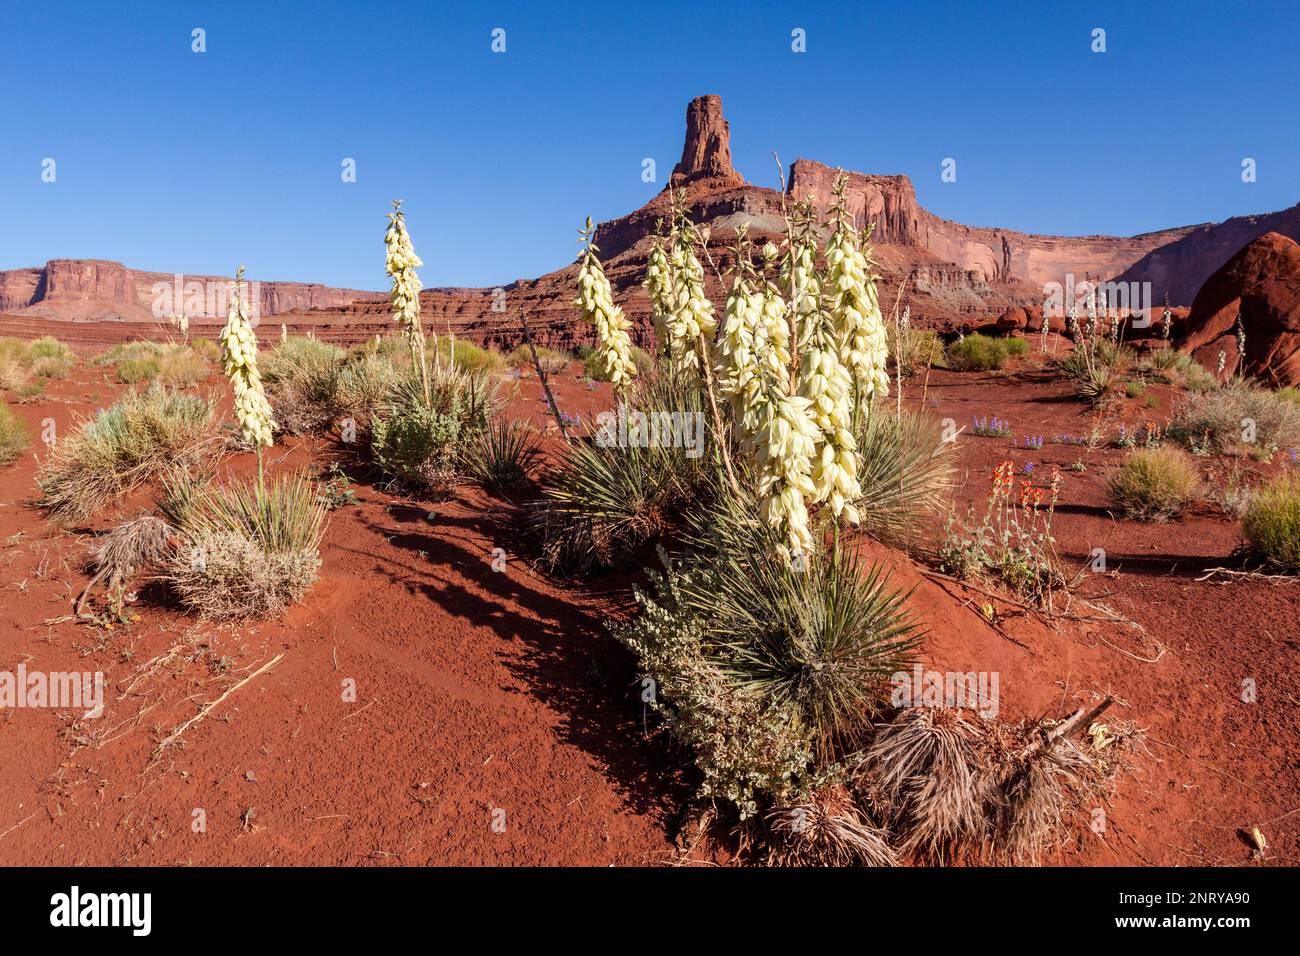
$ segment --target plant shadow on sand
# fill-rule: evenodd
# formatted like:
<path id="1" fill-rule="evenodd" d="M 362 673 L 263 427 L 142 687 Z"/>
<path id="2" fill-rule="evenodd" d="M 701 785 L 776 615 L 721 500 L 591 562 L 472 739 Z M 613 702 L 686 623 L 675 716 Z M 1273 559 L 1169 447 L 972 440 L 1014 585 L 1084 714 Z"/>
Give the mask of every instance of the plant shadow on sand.
<path id="1" fill-rule="evenodd" d="M 625 804 L 636 813 L 655 815 L 668 827 L 691 797 L 689 759 L 644 736 L 638 677 L 632 656 L 606 633 L 604 624 L 626 599 L 626 587 L 612 588 L 608 597 L 588 589 L 561 591 L 526 563 L 527 536 L 520 528 L 521 508 L 493 502 L 495 509 L 482 509 L 461 499 L 434 505 L 433 510 L 396 502 L 385 510 L 391 524 L 364 515 L 360 522 L 414 560 L 401 562 L 385 557 L 375 567 L 389 579 L 470 624 L 490 628 L 503 642 L 493 655 L 522 685 L 502 690 L 529 695 L 560 716 L 554 728 L 560 740 L 577 747 L 594 758 Z M 491 548 L 504 548 L 509 567 L 501 572 L 493 570 Z M 480 537 L 492 542 L 478 551 L 466 540 Z M 648 727 L 654 728 L 659 719 L 650 714 Z M 447 513 L 462 510 L 468 503 L 469 514 Z"/>

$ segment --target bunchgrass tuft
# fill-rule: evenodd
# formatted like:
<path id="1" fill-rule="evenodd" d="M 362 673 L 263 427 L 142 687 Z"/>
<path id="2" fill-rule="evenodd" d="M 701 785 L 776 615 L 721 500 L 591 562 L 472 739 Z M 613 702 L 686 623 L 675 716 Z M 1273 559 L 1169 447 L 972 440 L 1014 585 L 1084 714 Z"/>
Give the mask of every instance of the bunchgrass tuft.
<path id="1" fill-rule="evenodd" d="M 0 403 L 0 465 L 9 465 L 16 461 L 30 445 L 30 435 L 24 422 L 5 403 Z"/>
<path id="2" fill-rule="evenodd" d="M 979 333 L 975 333 L 947 346 L 947 363 L 949 368 L 960 371 L 996 370 L 1003 367 L 1009 356 L 1007 340 L 985 336 Z"/>
<path id="3" fill-rule="evenodd" d="M 41 467 L 37 480 L 41 493 L 40 503 L 55 520 L 83 520 L 172 467 L 196 460 L 213 433 L 214 407 L 209 401 L 155 385 L 146 390 L 128 393 L 107 410 L 79 423 L 71 435 L 58 441 Z"/>
<path id="4" fill-rule="evenodd" d="M 299 601 L 316 579 L 320 564 L 319 548 L 327 514 L 316 483 L 301 473 L 272 479 L 186 489 L 173 497 L 186 502 L 180 510 L 184 540 L 170 564 L 166 577 L 184 605 L 203 616 L 218 619 L 268 617 L 280 615 L 289 605 Z"/>
<path id="5" fill-rule="evenodd" d="M 1288 574 L 1300 574 L 1300 474 L 1289 472 L 1276 477 L 1255 491 L 1251 498 L 1243 519 L 1243 533 L 1257 551 L 1265 557 L 1270 564 Z"/>
<path id="6" fill-rule="evenodd" d="M 1171 445 L 1136 451 L 1111 475 L 1109 486 L 1112 500 L 1123 516 L 1143 521 L 1162 522 L 1178 517 L 1192 503 L 1200 497 L 1202 486 L 1201 480 L 1193 461 L 1184 453 Z"/>

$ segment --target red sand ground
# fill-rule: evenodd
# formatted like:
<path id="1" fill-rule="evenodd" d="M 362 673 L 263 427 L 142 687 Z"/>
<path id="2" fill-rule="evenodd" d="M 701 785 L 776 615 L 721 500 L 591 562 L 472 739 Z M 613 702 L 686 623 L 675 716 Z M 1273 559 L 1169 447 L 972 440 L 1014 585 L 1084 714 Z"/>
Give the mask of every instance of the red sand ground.
<path id="1" fill-rule="evenodd" d="M 0 669 L 103 670 L 108 682 L 106 714 L 95 721 L 46 710 L 0 711 L 0 864 L 661 864 L 679 858 L 673 843 L 693 786 L 689 761 L 642 714 L 633 662 L 603 631 L 607 620 L 628 611 L 628 576 L 609 576 L 581 586 L 549 580 L 531 567 L 518 526 L 519 508 L 466 486 L 448 503 L 412 501 L 357 484 L 358 505 L 334 511 L 323 549 L 322 581 L 280 622 L 234 626 L 203 624 L 160 606 L 145 588 L 136 623 L 106 632 L 62 620 L 84 583 L 89 535 L 149 505 L 144 492 L 87 527 L 60 531 L 33 508 L 35 454 L 0 472 Z M 993 468 L 1003 457 L 1066 474 L 1057 534 L 1066 559 L 1082 564 L 1094 546 L 1107 549 L 1111 574 L 1090 584 L 1114 592 L 1103 600 L 1142 628 L 1066 620 L 1053 628 L 1002 605 L 996 628 L 979 611 L 987 597 L 921 575 L 912 560 L 873 545 L 903 586 L 917 585 L 913 607 L 932 632 L 924 651 L 939 667 L 1000 671 L 1003 716 L 1063 715 L 1110 692 L 1119 702 L 1107 716 L 1138 721 L 1149 749 L 1120 780 L 1101 835 L 1086 830 L 1047 862 L 1074 864 L 1248 864 L 1252 857 L 1240 831 L 1258 825 L 1269 838 L 1268 864 L 1300 863 L 1297 586 L 1258 581 L 1195 582 L 1204 569 L 1225 563 L 1241 542 L 1237 525 L 1208 507 L 1179 523 L 1152 526 L 1114 520 L 1106 513 L 1105 475 L 1124 452 L 1051 444 L 1050 435 L 1087 432 L 1087 415 L 1029 359 L 1018 370 L 984 374 L 933 373 L 924 399 L 935 413 L 966 424 L 973 414 L 1009 417 L 1017 434 L 1049 437 L 1041 451 L 1015 450 L 1009 440 L 960 436 L 961 500 L 982 504 Z M 119 388 L 85 365 L 34 403 L 15 406 L 37 436 L 47 416 L 65 433 L 76 416 L 107 405 Z M 610 401 L 606 385 L 589 392 L 572 373 L 556 376 L 560 407 L 587 417 Z M 280 663 L 236 691 L 157 759 L 154 748 L 171 730 L 280 653 Z M 275 470 L 333 460 L 336 445 L 291 440 L 271 457 Z M 521 381 L 511 411 L 548 425 L 536 380 Z M 1247 676 L 1259 684 L 1258 703 L 1239 700 Z M 347 678 L 357 681 L 356 703 L 340 699 Z M 193 833 L 194 809 L 206 811 L 207 832 Z M 506 551 L 506 569 L 492 570 L 492 548 Z M 920 382 L 907 385 L 908 403 L 920 400 Z M 1164 418 L 1173 398 L 1156 388 Z M 1082 457 L 1087 473 L 1065 471 Z M 1152 415 L 1133 402 L 1135 421 Z"/>

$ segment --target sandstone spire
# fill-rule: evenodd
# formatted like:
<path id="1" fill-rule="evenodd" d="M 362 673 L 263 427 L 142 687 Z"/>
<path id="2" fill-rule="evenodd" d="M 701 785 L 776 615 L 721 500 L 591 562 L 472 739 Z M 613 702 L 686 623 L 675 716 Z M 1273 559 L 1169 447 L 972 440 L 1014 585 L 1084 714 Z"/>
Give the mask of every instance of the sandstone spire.
<path id="1" fill-rule="evenodd" d="M 721 98 L 717 95 L 706 95 L 692 99 L 687 108 L 687 126 L 681 161 L 674 168 L 671 179 L 672 184 L 678 186 L 703 179 L 727 180 L 736 185 L 742 185 L 745 180 L 733 169 L 729 141 L 729 127 L 723 115 Z"/>

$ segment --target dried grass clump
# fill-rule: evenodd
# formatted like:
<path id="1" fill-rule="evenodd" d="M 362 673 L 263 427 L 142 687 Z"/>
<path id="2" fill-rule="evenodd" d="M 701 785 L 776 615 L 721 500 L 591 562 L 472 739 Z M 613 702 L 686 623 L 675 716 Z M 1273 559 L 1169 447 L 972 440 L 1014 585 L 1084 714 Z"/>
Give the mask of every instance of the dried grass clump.
<path id="1" fill-rule="evenodd" d="M 166 578 L 184 605 L 205 617 L 220 619 L 276 616 L 301 598 L 315 581 L 320 565 L 319 546 L 327 515 L 316 484 L 304 473 L 246 484 L 204 485 L 179 481 L 169 487 L 166 511 L 179 517 L 184 540 L 169 565 Z"/>
<path id="2" fill-rule="evenodd" d="M 144 340 L 121 343 L 96 357 L 95 365 L 112 367 L 118 380 L 126 384 L 151 383 L 155 382 L 180 388 L 188 388 L 207 378 L 212 371 L 211 350 L 216 346 L 208 340 L 197 339 L 190 342 L 163 342 Z"/>
<path id="3" fill-rule="evenodd" d="M 101 539 L 94 549 L 92 562 L 94 573 L 76 601 L 76 614 L 80 617 L 85 616 L 84 608 L 87 597 L 97 585 L 103 584 L 113 611 L 121 613 L 126 585 L 137 575 L 147 570 L 160 568 L 173 551 L 178 542 L 176 529 L 160 518 L 148 514 L 119 525 Z"/>
<path id="4" fill-rule="evenodd" d="M 889 831 L 873 825 L 848 794 L 838 788 L 828 788 L 811 795 L 798 804 L 770 811 L 766 816 L 768 850 L 764 862 L 774 866 L 855 866 L 886 867 L 898 865 L 898 854 L 889 842 Z"/>
<path id="5" fill-rule="evenodd" d="M 547 375 L 564 371 L 575 358 L 569 353 L 539 346 L 536 350 L 538 363 Z M 512 368 L 531 369 L 535 368 L 532 350 L 527 344 L 520 344 L 505 357 L 506 364 Z"/>
<path id="6" fill-rule="evenodd" d="M 1195 466 L 1185 453 L 1171 446 L 1136 451 L 1112 474 L 1109 484 L 1111 498 L 1118 509 L 1127 517 L 1142 521 L 1163 522 L 1179 516 L 1202 492 L 1202 482 Z"/>
<path id="7" fill-rule="evenodd" d="M 988 799 L 987 781 L 981 774 L 978 745 L 981 728 L 955 709 L 916 708 L 903 711 L 896 719 L 877 728 L 876 735 L 866 752 L 872 795 L 886 813 L 892 828 L 904 836 L 905 849 L 938 861 L 950 858 L 965 847 L 982 847 L 990 831 L 985 809 Z"/>
<path id="8" fill-rule="evenodd" d="M 0 403 L 0 466 L 11 464 L 17 460 L 30 445 L 30 436 L 24 422 L 4 403 Z"/>
<path id="9" fill-rule="evenodd" d="M 0 388 L 26 392 L 24 398 L 39 393 L 37 386 L 46 379 L 66 379 L 76 361 L 74 354 L 68 346 L 51 336 L 44 336 L 29 342 L 12 337 L 0 337 Z"/>
<path id="10" fill-rule="evenodd" d="M 70 436 L 59 441 L 40 469 L 37 480 L 42 496 L 39 502 L 55 520 L 82 520 L 143 484 L 163 474 L 167 468 L 195 462 L 212 437 L 214 407 L 209 401 L 154 385 L 145 391 L 131 392 L 94 418 L 82 420 Z"/>

